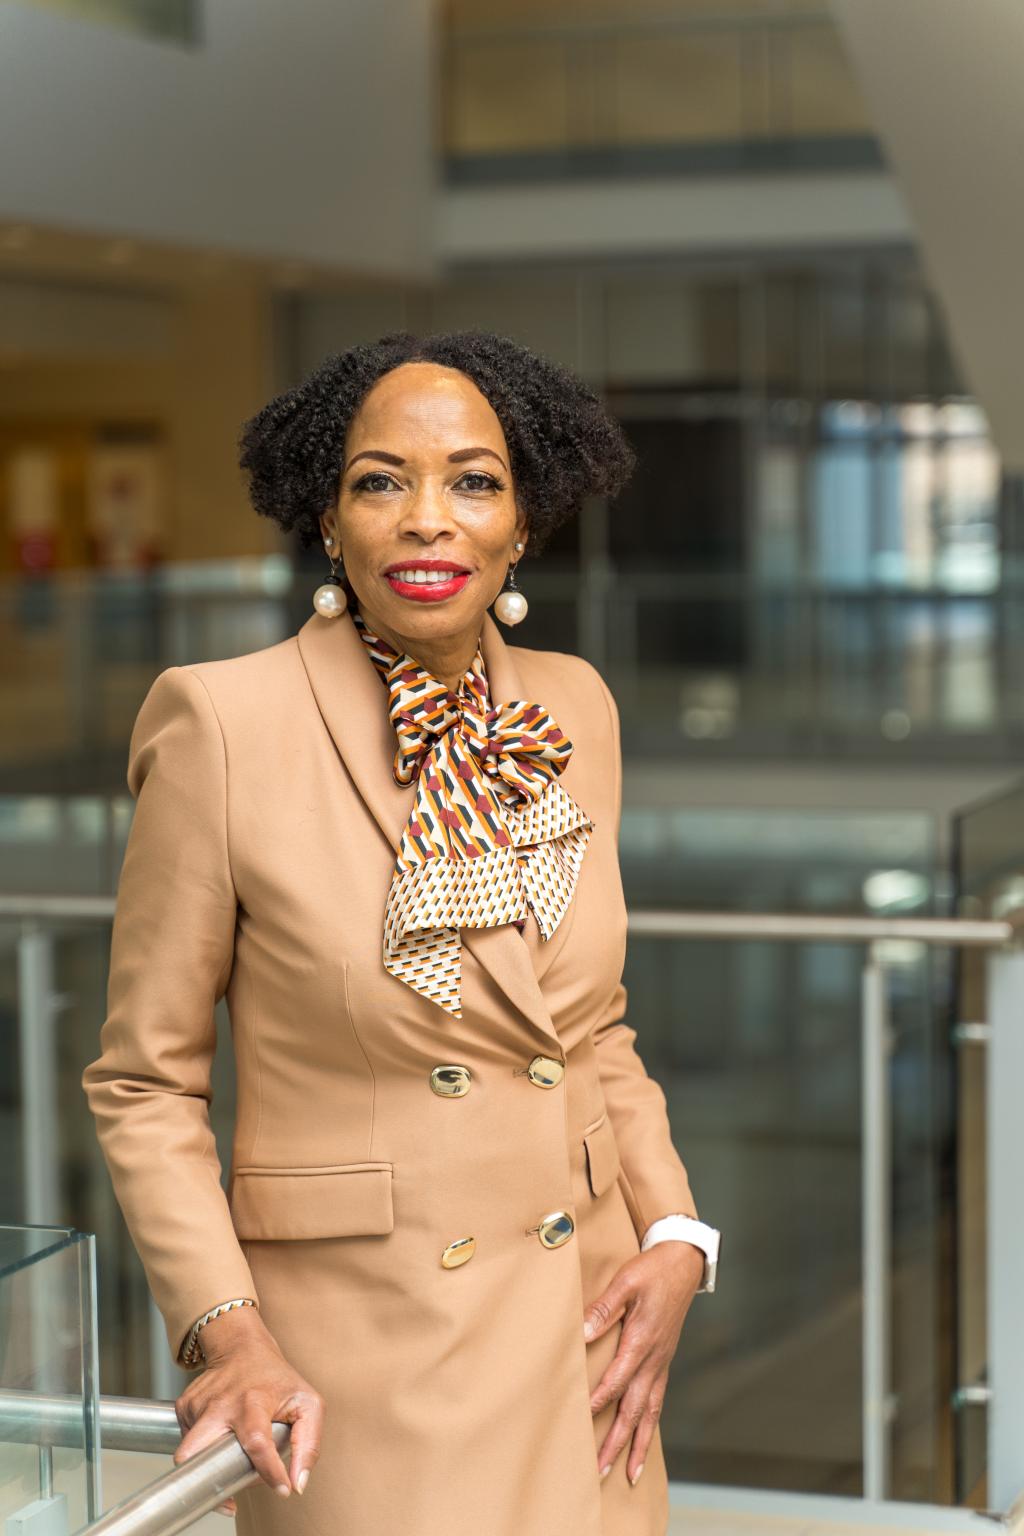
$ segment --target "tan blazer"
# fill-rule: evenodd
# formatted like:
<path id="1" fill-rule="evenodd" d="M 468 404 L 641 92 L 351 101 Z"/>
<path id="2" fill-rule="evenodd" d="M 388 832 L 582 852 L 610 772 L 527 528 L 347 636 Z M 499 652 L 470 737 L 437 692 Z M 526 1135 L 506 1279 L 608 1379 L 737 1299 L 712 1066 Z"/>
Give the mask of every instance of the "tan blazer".
<path id="1" fill-rule="evenodd" d="M 336 1532 L 344 1536 L 660 1536 L 667 1524 L 667 1484 L 657 1435 L 636 1490 L 625 1477 L 625 1453 L 602 1483 L 595 1460 L 616 1405 L 591 1418 L 589 1395 L 615 1351 L 619 1328 L 585 1345 L 581 1315 L 660 1215 L 697 1212 L 684 1166 L 671 1141 L 664 1094 L 638 1057 L 621 980 L 627 922 L 617 854 L 622 765 L 616 704 L 597 670 L 578 656 L 508 645 L 488 613 L 480 636 L 494 705 L 518 699 L 544 703 L 575 744 L 561 782 L 596 824 L 571 906 L 550 941 L 512 927 L 462 930 L 463 1011 L 459 1021 L 385 972 L 381 955 L 383 906 L 415 786 L 397 786 L 391 772 L 395 743 L 383 686 L 348 614 L 332 621 L 313 614 L 294 637 L 248 656 L 164 670 L 146 695 L 132 735 L 127 782 L 138 801 L 120 880 L 101 1053 L 82 1076 L 116 1192 L 176 1355 L 192 1320 L 220 1300 L 252 1295 L 286 1355 L 328 1403 L 322 1455 L 304 1496 L 283 1500 L 261 1485 L 239 1497 L 241 1535 Z M 215 1002 L 227 994 L 237 1071 L 237 1113 L 226 1193 L 208 1119 Z M 544 1246 L 537 1228 L 554 1211 L 568 1212 L 575 1230 L 559 1247 Z M 467 1067 L 468 1091 L 456 1097 L 437 1092 L 440 1066 Z M 464 1236 L 476 1239 L 470 1261 L 444 1267 L 441 1252 Z"/>

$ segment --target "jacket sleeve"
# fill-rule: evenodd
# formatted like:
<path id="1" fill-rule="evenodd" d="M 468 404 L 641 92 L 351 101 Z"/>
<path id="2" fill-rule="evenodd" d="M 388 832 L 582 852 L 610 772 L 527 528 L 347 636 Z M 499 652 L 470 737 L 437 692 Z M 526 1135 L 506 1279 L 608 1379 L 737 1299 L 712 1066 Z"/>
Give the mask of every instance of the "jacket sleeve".
<path id="1" fill-rule="evenodd" d="M 233 963 L 237 903 L 227 846 L 226 755 L 218 719 L 204 682 L 186 667 L 170 667 L 155 679 L 138 713 L 129 748 L 128 787 L 137 801 L 118 886 L 111 945 L 106 1017 L 100 1032 L 101 1055 L 84 1070 L 82 1081 L 117 1198 L 165 1325 L 172 1356 L 180 1364 L 180 1347 L 193 1320 L 221 1301 L 258 1295 L 233 1228 L 208 1113 L 216 1035 L 214 1008 L 226 990 Z"/>
<path id="2" fill-rule="evenodd" d="M 593 1032 L 602 1089 L 619 1148 L 621 1164 L 620 1181 L 639 1239 L 654 1221 L 668 1214 L 698 1215 L 686 1168 L 673 1144 L 665 1094 L 659 1084 L 648 1073 L 636 1047 L 637 1032 L 625 1020 L 628 990 L 618 981 Z M 614 776 L 614 816 L 612 832 L 617 849 L 621 826 L 622 768 L 620 721 L 616 703 L 602 676 L 593 668 L 610 716 L 611 748 L 611 770 Z"/>

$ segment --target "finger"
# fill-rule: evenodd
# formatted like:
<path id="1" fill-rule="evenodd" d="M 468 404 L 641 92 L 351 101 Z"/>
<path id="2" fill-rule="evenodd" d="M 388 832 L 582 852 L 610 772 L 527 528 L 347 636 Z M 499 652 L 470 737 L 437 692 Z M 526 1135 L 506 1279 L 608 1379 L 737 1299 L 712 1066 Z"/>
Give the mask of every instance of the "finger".
<path id="1" fill-rule="evenodd" d="M 622 1278 L 621 1270 L 604 1291 L 584 1310 L 584 1337 L 588 1343 L 601 1337 L 623 1314 L 636 1293 L 635 1282 Z"/>
<path id="2" fill-rule="evenodd" d="M 174 1409 L 179 1426 L 183 1434 L 191 1428 L 198 1418 L 197 1407 L 197 1401 L 187 1394 L 182 1394 L 174 1403 Z"/>
<path id="3" fill-rule="evenodd" d="M 661 1415 L 666 1387 L 666 1377 L 661 1377 L 654 1383 L 642 1408 L 641 1415 L 634 1432 L 628 1455 L 626 1471 L 631 1484 L 635 1485 L 644 1468 L 648 1450 Z"/>
<path id="4" fill-rule="evenodd" d="M 287 1470 L 274 1442 L 269 1411 L 261 1404 L 250 1403 L 246 1405 L 235 1427 L 236 1436 L 256 1470 L 264 1481 L 283 1497 L 290 1496 L 291 1490 Z"/>
<path id="5" fill-rule="evenodd" d="M 591 1396 L 591 1415 L 596 1415 L 610 1402 L 623 1396 L 647 1355 L 647 1345 L 642 1338 L 624 1329 L 615 1355 L 605 1370 Z"/>
<path id="6" fill-rule="evenodd" d="M 205 1449 L 232 1428 L 224 1413 L 207 1410 L 183 1437 L 173 1455 L 174 1463 L 180 1464 Z"/>
<path id="7" fill-rule="evenodd" d="M 309 1475 L 319 1458 L 324 1414 L 324 1404 L 318 1396 L 301 1403 L 297 1417 L 293 1420 L 290 1438 L 291 1450 L 289 1469 L 292 1487 L 300 1494 L 304 1491 Z"/>
<path id="8" fill-rule="evenodd" d="M 643 1405 L 646 1400 L 648 1388 L 636 1377 L 620 1401 L 618 1410 L 598 1454 L 598 1466 L 602 1476 L 606 1475 L 622 1451 L 631 1441 L 641 1418 Z"/>
<path id="9" fill-rule="evenodd" d="M 236 1501 L 232 1498 L 217 1506 L 215 1512 L 226 1516 L 233 1517 L 235 1516 L 237 1509 Z"/>

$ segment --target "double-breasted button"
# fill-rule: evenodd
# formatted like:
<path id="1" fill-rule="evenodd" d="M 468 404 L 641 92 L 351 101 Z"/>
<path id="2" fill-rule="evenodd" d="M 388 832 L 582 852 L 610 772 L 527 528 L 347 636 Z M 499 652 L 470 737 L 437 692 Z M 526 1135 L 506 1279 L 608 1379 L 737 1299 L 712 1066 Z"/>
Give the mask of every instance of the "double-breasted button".
<path id="1" fill-rule="evenodd" d="M 564 1065 L 560 1060 L 542 1055 L 537 1055 L 531 1061 L 527 1069 L 528 1078 L 534 1085 L 544 1088 L 551 1088 L 556 1086 L 561 1082 L 564 1075 Z"/>
<path id="2" fill-rule="evenodd" d="M 472 1257 L 475 1250 L 475 1237 L 464 1237 L 454 1241 L 443 1250 L 441 1257 L 442 1266 L 449 1269 L 457 1267 L 465 1263 Z"/>
<path id="3" fill-rule="evenodd" d="M 448 1097 L 460 1097 L 468 1093 L 471 1085 L 471 1071 L 467 1066 L 459 1064 L 440 1064 L 433 1068 L 430 1075 L 430 1086 L 437 1095 Z"/>
<path id="4" fill-rule="evenodd" d="M 555 1211 L 545 1216 L 541 1221 L 537 1230 L 540 1242 L 547 1247 L 552 1248 L 562 1245 L 571 1237 L 574 1231 L 574 1222 L 572 1217 L 567 1211 Z"/>

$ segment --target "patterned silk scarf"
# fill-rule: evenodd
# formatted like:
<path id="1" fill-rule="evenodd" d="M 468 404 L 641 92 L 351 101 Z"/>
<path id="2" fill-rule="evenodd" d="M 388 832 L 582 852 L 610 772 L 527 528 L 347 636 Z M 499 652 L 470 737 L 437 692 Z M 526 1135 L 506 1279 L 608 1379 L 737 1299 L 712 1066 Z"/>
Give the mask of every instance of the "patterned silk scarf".
<path id="1" fill-rule="evenodd" d="M 514 922 L 521 930 L 531 909 L 544 941 L 551 937 L 571 902 L 593 824 L 557 780 L 571 758 L 573 745 L 543 706 L 518 700 L 492 709 L 481 648 L 453 693 L 413 658 L 372 632 L 360 613 L 352 609 L 352 618 L 388 693 L 389 715 L 398 736 L 392 776 L 402 786 L 416 781 L 415 803 L 401 840 L 384 914 L 383 959 L 387 971 L 457 1018 L 462 1018 L 460 927 L 493 927 Z"/>

